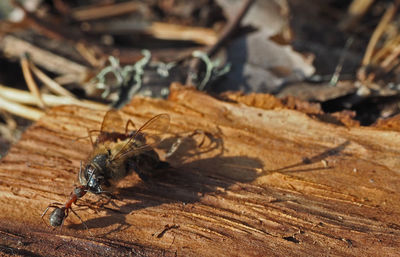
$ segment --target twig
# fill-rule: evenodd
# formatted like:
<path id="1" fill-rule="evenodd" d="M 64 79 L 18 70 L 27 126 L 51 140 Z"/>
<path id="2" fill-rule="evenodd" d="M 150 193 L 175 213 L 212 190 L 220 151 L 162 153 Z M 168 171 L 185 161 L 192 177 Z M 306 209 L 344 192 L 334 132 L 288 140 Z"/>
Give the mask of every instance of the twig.
<path id="1" fill-rule="evenodd" d="M 354 38 L 352 37 L 350 37 L 346 42 L 346 43 L 342 52 L 339 59 L 338 65 L 336 66 L 334 74 L 333 74 L 329 84 L 333 86 L 335 86 L 337 83 L 339 79 L 340 73 L 342 70 L 343 66 L 348 50 L 353 42 Z"/>
<path id="2" fill-rule="evenodd" d="M 43 114 L 44 116 L 44 112 L 39 110 L 35 108 L 29 107 L 13 102 L 7 100 L 0 96 L 0 108 L 8 112 L 21 117 L 31 120 L 38 120 Z"/>
<path id="3" fill-rule="evenodd" d="M 214 55 L 217 51 L 226 41 L 231 35 L 240 23 L 252 4 L 253 4 L 254 0 L 245 0 L 245 1 L 239 11 L 235 18 L 228 22 L 217 41 L 213 46 L 209 47 L 205 50 L 205 51 L 209 57 L 210 56 Z M 190 64 L 190 65 L 186 82 L 187 85 L 193 85 L 193 74 L 197 74 L 199 69 L 200 64 L 200 60 L 196 57 Z"/>
<path id="4" fill-rule="evenodd" d="M 145 8 L 143 4 L 136 1 L 131 1 L 129 2 L 125 2 L 104 6 L 91 6 L 78 9 L 72 10 L 72 18 L 78 21 L 86 21 L 109 17 L 116 16 L 133 12 L 138 10 L 141 8 Z"/>
<path id="5" fill-rule="evenodd" d="M 359 20 L 368 10 L 374 2 L 376 0 L 353 0 L 348 9 L 347 17 L 340 23 L 339 27 L 344 30 L 347 30 L 355 26 Z"/>
<path id="6" fill-rule="evenodd" d="M 18 8 L 24 12 L 24 19 L 29 23 L 30 27 L 49 37 L 49 38 L 53 38 L 58 40 L 69 41 L 71 37 L 70 36 L 66 36 L 61 33 L 57 29 L 51 28 L 51 25 L 47 23 L 45 24 L 33 14 L 27 11 L 22 4 L 21 4 L 15 0 L 11 0 L 10 3 L 17 8 Z"/>
<path id="7" fill-rule="evenodd" d="M 390 21 L 393 19 L 395 13 L 396 13 L 398 6 L 398 4 L 394 3 L 389 6 L 389 7 L 384 14 L 378 25 L 373 33 L 369 42 L 364 56 L 362 62 L 362 66 L 366 66 L 371 63 L 370 62 L 376 45 L 379 39 L 385 30 Z"/>
<path id="8" fill-rule="evenodd" d="M 36 14 L 28 11 L 19 3 L 15 0 L 11 0 L 12 4 L 23 11 L 25 15 L 24 17 L 25 21 L 29 24 L 30 27 L 34 29 L 40 33 L 45 35 L 50 38 L 65 42 L 76 47 L 76 40 L 72 40 L 75 38 L 79 38 L 79 42 L 82 44 L 91 45 L 95 44 L 89 44 L 85 38 L 84 34 L 83 34 L 78 30 L 66 30 L 61 26 L 55 26 L 51 23 L 47 22 L 47 23 L 43 22 Z M 87 55 L 81 55 L 86 61 Z M 90 63 L 90 58 L 88 62 Z M 102 54 L 102 52 L 98 54 Z"/>
<path id="9" fill-rule="evenodd" d="M 158 39 L 173 40 L 190 40 L 201 44 L 210 45 L 215 45 L 217 41 L 217 35 L 215 31 L 211 29 L 199 27 L 193 27 L 157 22 L 152 22 L 147 31 L 153 36 Z"/>
<path id="10" fill-rule="evenodd" d="M 9 128 L 11 130 L 16 130 L 18 125 L 16 121 L 11 114 L 3 110 L 0 110 L 0 117 L 5 121 L 7 128 Z"/>
<path id="11" fill-rule="evenodd" d="M 218 35 L 214 30 L 209 28 L 188 26 L 161 22 L 136 22 L 134 23 L 127 21 L 116 20 L 112 21 L 97 22 L 91 25 L 89 29 L 84 32 L 91 34 L 108 34 L 112 35 L 137 34 L 148 34 L 157 39 L 170 40 L 175 40 L 192 41 L 204 45 L 214 45 L 218 39 Z"/>
<path id="12" fill-rule="evenodd" d="M 393 62 L 389 68 L 387 68 L 386 72 L 389 73 L 394 73 L 398 74 L 399 73 L 399 69 L 398 69 L 400 65 L 400 61 L 399 58 L 396 58 Z"/>
<path id="13" fill-rule="evenodd" d="M 74 98 L 62 96 L 57 96 L 53 95 L 43 94 L 42 96 L 43 100 L 47 106 L 70 105 L 77 105 L 93 109 L 102 110 L 107 110 L 111 108 L 105 105 L 91 101 L 84 101 L 78 100 Z M 16 103 L 23 104 L 27 104 L 29 105 L 37 103 L 35 97 L 31 95 L 28 91 L 20 90 L 0 85 L 0 97 L 8 101 L 12 101 Z"/>
<path id="14" fill-rule="evenodd" d="M 395 37 L 387 41 L 382 48 L 378 49 L 371 59 L 371 63 L 374 64 L 379 64 L 381 61 L 383 59 L 393 51 L 393 49 L 397 47 L 400 43 L 400 35 L 396 35 Z"/>
<path id="15" fill-rule="evenodd" d="M 400 54 L 400 45 L 397 45 L 392 51 L 389 56 L 388 56 L 384 59 L 380 65 L 383 69 L 387 70 L 391 69 L 392 66 L 393 68 L 393 64 L 397 59 Z"/>
<path id="16" fill-rule="evenodd" d="M 72 84 L 78 82 L 76 74 L 71 74 L 71 73 L 69 74 L 65 74 L 58 76 L 54 78 L 54 81 L 59 84 L 62 85 Z"/>
<path id="17" fill-rule="evenodd" d="M 11 35 L 8 35 L 1 39 L 0 40 L 0 44 L 2 51 L 3 49 L 4 54 L 19 58 L 23 53 L 29 53 L 30 60 L 35 63 L 49 71 L 53 72 L 57 74 L 75 74 L 77 77 L 75 81 L 79 83 L 84 76 L 89 72 L 88 68 L 80 64 L 71 61 L 65 58 L 52 53 L 35 46 L 28 42 Z"/>
<path id="18" fill-rule="evenodd" d="M 35 75 L 36 75 L 38 79 L 42 81 L 49 89 L 51 91 L 56 94 L 73 98 L 77 98 L 74 95 L 64 88 L 59 84 L 49 77 L 38 68 L 31 62 L 29 63 L 30 67 Z"/>
<path id="19" fill-rule="evenodd" d="M 75 48 L 84 59 L 93 67 L 99 67 L 103 65 L 104 63 L 100 57 L 100 59 L 96 58 L 96 56 L 95 52 L 91 47 L 86 44 L 82 42 L 79 42 L 75 44 Z"/>
<path id="20" fill-rule="evenodd" d="M 45 104 L 42 98 L 38 87 L 34 79 L 30 70 L 29 60 L 26 54 L 25 54 L 21 56 L 20 62 L 25 80 L 28 87 L 31 93 L 36 99 L 36 103 L 39 107 L 43 109 L 45 108 Z"/>
<path id="21" fill-rule="evenodd" d="M 2 109 L 0 109 L 0 117 L 4 120 L 6 124 L 1 124 L 0 127 L 0 136 L 4 138 L 11 143 L 16 143 L 18 139 L 19 139 L 21 134 L 21 130 L 19 128 L 18 130 L 18 125 L 16 121 L 14 116 L 10 113 Z"/>
<path id="22" fill-rule="evenodd" d="M 227 25 L 222 32 L 220 37 L 219 37 L 217 42 L 213 46 L 206 50 L 207 54 L 210 56 L 214 55 L 217 51 L 226 41 L 232 34 L 238 26 L 251 6 L 253 4 L 254 0 L 246 0 L 243 4 L 235 18 L 227 24 Z"/>
<path id="23" fill-rule="evenodd" d="M 65 3 L 64 4 L 63 0 L 53 0 L 53 4 L 57 11 L 64 15 L 68 15 L 70 11 L 70 7 Z"/>

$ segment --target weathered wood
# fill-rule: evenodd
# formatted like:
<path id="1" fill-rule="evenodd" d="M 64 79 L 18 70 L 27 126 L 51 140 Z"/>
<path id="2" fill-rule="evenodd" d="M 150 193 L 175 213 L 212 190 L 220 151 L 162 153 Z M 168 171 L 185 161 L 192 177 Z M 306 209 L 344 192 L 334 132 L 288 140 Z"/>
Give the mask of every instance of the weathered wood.
<path id="1" fill-rule="evenodd" d="M 176 140 L 177 135 L 182 136 L 182 144 L 168 160 L 174 168 L 159 178 L 146 185 L 134 174 L 120 183 L 117 198 L 103 208 L 74 207 L 90 229 L 86 231 L 77 217 L 69 216 L 62 231 L 53 231 L 41 222 L 40 215 L 49 203 L 66 201 L 76 179 L 80 163 L 91 150 L 89 141 L 74 141 L 76 137 L 87 135 L 87 129 L 99 129 L 104 112 L 71 106 L 58 107 L 53 109 L 26 131 L 21 140 L 13 146 L 0 165 L 0 251 L 10 254 L 34 254 L 46 256 L 105 256 L 120 255 L 157 256 L 333 256 L 398 256 L 400 247 L 400 174 L 398 170 L 400 166 L 400 132 L 361 127 L 345 127 L 321 122 L 298 111 L 281 108 L 270 110 L 217 100 L 205 94 L 175 86 L 168 101 L 138 98 L 123 109 L 124 118 L 131 118 L 138 126 L 156 114 L 165 112 L 170 114 L 172 122 L 168 138 L 159 148 L 168 149 Z M 99 198 L 88 193 L 80 203 L 95 203 Z M 201 129 L 205 133 L 189 136 L 191 132 Z"/>

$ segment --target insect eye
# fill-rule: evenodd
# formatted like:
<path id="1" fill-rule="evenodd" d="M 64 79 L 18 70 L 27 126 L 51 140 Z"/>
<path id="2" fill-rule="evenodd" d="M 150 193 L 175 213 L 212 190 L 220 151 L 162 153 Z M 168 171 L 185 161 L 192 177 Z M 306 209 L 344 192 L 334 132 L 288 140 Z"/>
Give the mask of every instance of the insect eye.
<path id="1" fill-rule="evenodd" d="M 88 179 L 92 176 L 92 175 L 96 169 L 96 167 L 91 164 L 89 164 L 86 168 L 85 176 L 87 180 Z"/>

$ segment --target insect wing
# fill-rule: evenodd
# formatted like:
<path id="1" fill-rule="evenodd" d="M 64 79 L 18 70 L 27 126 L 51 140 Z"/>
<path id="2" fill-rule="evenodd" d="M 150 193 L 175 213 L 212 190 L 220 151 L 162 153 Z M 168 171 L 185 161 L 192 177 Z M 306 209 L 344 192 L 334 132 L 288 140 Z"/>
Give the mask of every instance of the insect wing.
<path id="1" fill-rule="evenodd" d="M 146 141 L 146 145 L 149 146 L 153 147 L 162 141 L 162 137 L 164 133 L 166 133 L 169 127 L 170 123 L 170 116 L 167 114 L 159 114 L 148 121 L 137 131 L 133 137 L 135 140 L 139 139 L 140 141 L 140 137 L 144 137 Z"/>
<path id="2" fill-rule="evenodd" d="M 125 125 L 120 115 L 117 110 L 113 109 L 107 112 L 104 117 L 103 120 L 101 127 L 100 132 L 113 132 L 124 133 L 124 129 Z"/>
<path id="3" fill-rule="evenodd" d="M 118 139 L 124 138 L 126 137 L 126 133 L 124 131 L 124 124 L 123 120 L 117 110 L 112 110 L 108 111 L 104 116 L 100 131 L 99 130 L 100 133 L 97 138 L 95 142 L 95 146 L 99 145 L 97 144 L 105 143 L 109 141 L 115 141 Z"/>
<path id="4" fill-rule="evenodd" d="M 159 114 L 148 121 L 136 132 L 113 158 L 115 160 L 124 156 L 128 154 L 137 153 L 148 150 L 155 146 L 162 141 L 164 133 L 168 130 L 170 122 L 170 116 L 167 114 Z"/>

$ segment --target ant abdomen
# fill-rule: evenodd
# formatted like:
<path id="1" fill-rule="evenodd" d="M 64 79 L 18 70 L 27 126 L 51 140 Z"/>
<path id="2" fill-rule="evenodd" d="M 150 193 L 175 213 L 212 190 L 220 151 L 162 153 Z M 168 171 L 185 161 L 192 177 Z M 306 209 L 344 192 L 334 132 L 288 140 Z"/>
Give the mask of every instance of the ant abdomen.
<path id="1" fill-rule="evenodd" d="M 65 209 L 63 208 L 55 208 L 51 214 L 50 215 L 49 221 L 51 225 L 51 226 L 56 227 L 61 226 L 64 220 L 65 216 Z"/>

